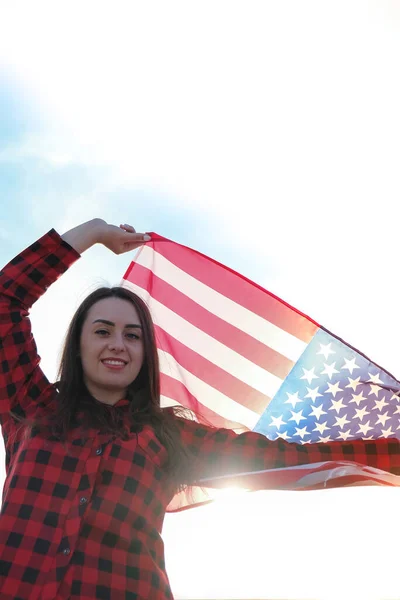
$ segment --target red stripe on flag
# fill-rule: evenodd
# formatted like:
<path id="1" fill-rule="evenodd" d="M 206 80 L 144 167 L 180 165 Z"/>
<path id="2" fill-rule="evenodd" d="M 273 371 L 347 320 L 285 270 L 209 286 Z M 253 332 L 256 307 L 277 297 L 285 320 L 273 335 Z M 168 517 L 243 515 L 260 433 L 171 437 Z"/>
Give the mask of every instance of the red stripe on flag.
<path id="1" fill-rule="evenodd" d="M 151 232 L 152 240 L 148 245 L 185 272 L 230 299 L 272 323 L 306 343 L 310 342 L 319 328 L 318 324 L 260 286 L 240 274 L 210 258 L 194 250 L 176 243 L 159 243 L 171 241 Z M 155 250 L 153 242 L 157 242 Z M 129 268 L 125 277 L 128 278 Z"/>
<path id="2" fill-rule="evenodd" d="M 182 367 L 209 385 L 238 403 L 255 412 L 261 415 L 269 403 L 271 399 L 219 367 L 186 346 L 167 333 L 160 327 L 155 325 L 155 328 L 158 348 L 172 355 Z"/>
<path id="3" fill-rule="evenodd" d="M 210 312 L 153 273 L 153 272 L 139 264 L 135 264 L 126 279 L 147 291 L 151 291 L 151 297 L 176 313 L 190 323 L 255 364 L 283 380 L 291 370 L 294 364 L 291 360 L 229 323 Z"/>
<path id="4" fill-rule="evenodd" d="M 200 422 L 206 425 L 210 425 L 221 428 L 229 428 L 239 433 L 250 430 L 242 424 L 224 418 L 219 414 L 213 411 L 199 402 L 188 390 L 183 383 L 163 373 L 160 373 L 161 394 L 175 401 L 183 406 L 192 410 Z"/>

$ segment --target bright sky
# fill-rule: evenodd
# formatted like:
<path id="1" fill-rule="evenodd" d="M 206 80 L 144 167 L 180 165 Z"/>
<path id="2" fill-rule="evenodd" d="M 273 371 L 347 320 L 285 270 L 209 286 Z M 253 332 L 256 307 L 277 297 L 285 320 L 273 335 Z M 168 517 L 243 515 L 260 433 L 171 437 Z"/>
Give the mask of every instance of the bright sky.
<path id="1" fill-rule="evenodd" d="M 400 81 L 397 73 L 400 55 L 400 4 L 394 0 L 338 0 L 330 2 L 304 0 L 168 2 L 34 1 L 3 5 L 0 28 L 0 195 L 3 209 L 0 216 L 0 257 L 2 264 L 53 226 L 60 232 L 97 215 L 113 223 L 130 222 L 139 230 L 154 231 L 200 250 L 248 276 L 309 315 L 399 377 L 398 260 L 398 224 L 395 216 L 399 197 Z M 215 505 L 166 518 L 164 533 L 168 569 L 176 598 L 398 599 L 399 489 L 358 488 L 307 493 L 232 494 Z M 100 282 L 118 283 L 130 260 L 128 256 L 114 257 L 101 247 L 93 249 L 45 295 L 32 312 L 34 331 L 47 375 L 54 378 L 58 351 L 68 320 L 83 297 Z"/>

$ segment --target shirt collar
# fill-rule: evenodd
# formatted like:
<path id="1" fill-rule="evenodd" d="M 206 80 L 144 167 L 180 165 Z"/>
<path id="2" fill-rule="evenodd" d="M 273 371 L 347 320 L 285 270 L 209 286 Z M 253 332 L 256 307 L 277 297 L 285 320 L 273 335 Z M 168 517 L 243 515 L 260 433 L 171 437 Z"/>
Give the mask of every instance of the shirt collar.
<path id="1" fill-rule="evenodd" d="M 120 407 L 127 406 L 129 404 L 129 400 L 125 398 L 121 399 L 117 402 L 117 403 L 112 406 L 114 407 Z"/>

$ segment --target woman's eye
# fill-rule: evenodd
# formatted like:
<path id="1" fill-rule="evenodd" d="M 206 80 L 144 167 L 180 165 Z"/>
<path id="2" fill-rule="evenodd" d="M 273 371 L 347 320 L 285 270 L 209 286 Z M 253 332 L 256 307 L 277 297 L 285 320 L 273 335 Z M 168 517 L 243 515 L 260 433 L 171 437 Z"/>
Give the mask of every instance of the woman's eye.
<path id="1" fill-rule="evenodd" d="M 138 335 L 134 333 L 128 333 L 126 334 L 129 339 L 140 339 Z"/>
<path id="2" fill-rule="evenodd" d="M 108 331 L 103 329 L 101 330 L 96 330 L 95 333 L 101 335 L 108 334 Z"/>

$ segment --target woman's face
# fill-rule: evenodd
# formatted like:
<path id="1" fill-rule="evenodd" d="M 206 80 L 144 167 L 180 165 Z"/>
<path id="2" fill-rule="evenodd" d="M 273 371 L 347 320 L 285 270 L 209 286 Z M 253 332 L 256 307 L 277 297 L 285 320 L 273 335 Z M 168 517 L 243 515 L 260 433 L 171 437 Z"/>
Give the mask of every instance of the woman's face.
<path id="1" fill-rule="evenodd" d="M 89 392 L 98 400 L 104 403 L 113 405 L 119 400 L 125 397 L 127 388 L 136 378 L 140 371 L 144 360 L 144 353 L 141 323 L 136 309 L 128 300 L 113 297 L 99 300 L 89 310 L 82 328 L 80 343 L 80 350 L 84 380 Z"/>

